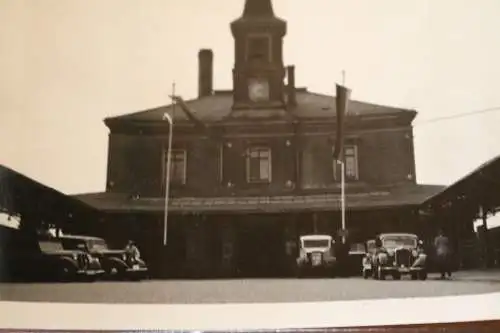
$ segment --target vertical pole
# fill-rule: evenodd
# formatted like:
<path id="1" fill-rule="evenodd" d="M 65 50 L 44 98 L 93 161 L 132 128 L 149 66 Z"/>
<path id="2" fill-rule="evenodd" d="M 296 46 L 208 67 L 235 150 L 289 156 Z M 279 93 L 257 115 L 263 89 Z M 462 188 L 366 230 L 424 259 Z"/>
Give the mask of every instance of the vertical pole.
<path id="1" fill-rule="evenodd" d="M 318 223 L 317 221 L 318 217 L 316 212 L 314 213 L 313 214 L 313 232 L 314 234 L 318 233 Z"/>
<path id="2" fill-rule="evenodd" d="M 345 199 L 345 167 L 344 160 L 342 160 L 341 163 L 341 212 L 342 230 L 344 231 L 344 235 L 342 237 L 342 242 L 346 244 L 346 237 L 345 232 L 346 228 Z M 343 157 L 343 154 L 340 155 Z"/>
<path id="3" fill-rule="evenodd" d="M 168 120 L 169 126 L 168 146 L 167 157 L 165 183 L 165 205 L 164 220 L 163 245 L 166 246 L 167 244 L 168 220 L 169 198 L 170 180 L 171 160 L 171 156 L 173 133 L 173 119 L 168 113 L 164 113 L 164 119 Z M 175 81 L 172 85 L 172 96 L 175 96 Z M 172 115 L 175 111 L 175 99 L 172 103 L 173 110 Z"/>
<path id="4" fill-rule="evenodd" d="M 345 234 L 346 230 L 345 197 L 345 160 L 343 152 L 344 150 L 342 146 L 341 157 L 341 209 L 341 213 L 342 229 L 344 233 L 342 237 L 342 241 L 345 245 L 346 241 L 346 236 Z M 345 85 L 345 70 L 342 70 L 342 85 Z"/>

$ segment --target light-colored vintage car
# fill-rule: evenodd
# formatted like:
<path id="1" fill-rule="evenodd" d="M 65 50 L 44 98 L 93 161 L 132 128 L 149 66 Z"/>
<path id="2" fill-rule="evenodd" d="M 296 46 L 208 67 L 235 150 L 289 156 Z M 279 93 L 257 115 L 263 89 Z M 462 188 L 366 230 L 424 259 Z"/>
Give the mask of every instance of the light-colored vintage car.
<path id="1" fill-rule="evenodd" d="M 419 239 L 417 235 L 408 233 L 385 233 L 378 236 L 381 241 L 382 247 L 378 249 L 374 248 L 375 242 L 370 243 L 368 260 L 362 264 L 365 266 L 363 271 L 370 272 L 374 278 L 383 280 L 387 275 L 391 275 L 396 280 L 400 280 L 402 275 L 410 275 L 413 280 L 419 279 L 424 281 L 427 277 L 426 254 L 418 248 Z"/>
<path id="2" fill-rule="evenodd" d="M 333 276 L 336 262 L 333 244 L 334 244 L 333 237 L 329 235 L 313 234 L 310 235 L 304 235 L 300 237 L 299 251 L 299 255 L 296 261 L 297 274 L 299 277 L 316 272 Z"/>

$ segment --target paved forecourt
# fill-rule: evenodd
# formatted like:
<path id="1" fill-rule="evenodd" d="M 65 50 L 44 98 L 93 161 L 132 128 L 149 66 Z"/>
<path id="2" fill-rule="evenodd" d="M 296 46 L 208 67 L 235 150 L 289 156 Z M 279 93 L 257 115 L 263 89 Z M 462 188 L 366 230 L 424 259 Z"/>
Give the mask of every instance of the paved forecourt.
<path id="1" fill-rule="evenodd" d="M 437 275 L 430 275 L 427 281 L 413 281 L 404 278 L 400 282 L 389 279 L 385 281 L 365 280 L 361 278 L 307 279 L 252 279 L 230 280 L 149 280 L 137 282 L 53 283 L 0 283 L 0 300 L 5 301 L 83 302 L 114 303 L 168 303 L 172 304 L 213 303 L 241 303 L 256 302 L 263 303 L 286 302 L 305 302 L 420 297 L 428 297 L 479 294 L 495 292 L 500 292 L 500 272 L 457 272 L 451 280 L 440 281 Z"/>

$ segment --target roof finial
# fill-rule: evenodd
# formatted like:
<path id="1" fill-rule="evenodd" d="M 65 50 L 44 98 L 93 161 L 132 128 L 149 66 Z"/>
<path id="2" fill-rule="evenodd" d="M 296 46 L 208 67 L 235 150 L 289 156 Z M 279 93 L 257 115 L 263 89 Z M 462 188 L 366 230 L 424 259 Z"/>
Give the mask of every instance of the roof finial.
<path id="1" fill-rule="evenodd" d="M 243 17 L 270 17 L 274 16 L 274 13 L 271 0 L 245 0 L 245 4 L 243 13 Z"/>

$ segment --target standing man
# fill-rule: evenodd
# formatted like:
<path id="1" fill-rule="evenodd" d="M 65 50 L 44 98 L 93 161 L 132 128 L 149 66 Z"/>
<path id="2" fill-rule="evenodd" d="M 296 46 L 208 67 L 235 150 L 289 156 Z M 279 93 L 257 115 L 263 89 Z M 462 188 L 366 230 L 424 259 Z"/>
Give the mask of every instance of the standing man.
<path id="1" fill-rule="evenodd" d="M 434 245 L 436 253 L 436 257 L 440 272 L 441 272 L 441 279 L 444 279 L 446 274 L 451 278 L 451 248 L 449 238 L 444 235 L 444 231 L 440 228 L 438 235 L 434 241 Z"/>

